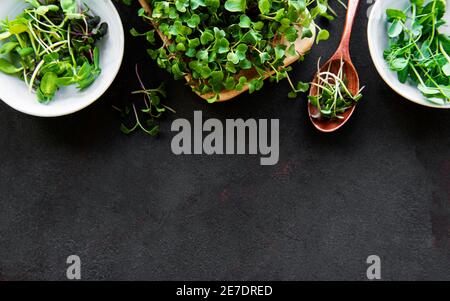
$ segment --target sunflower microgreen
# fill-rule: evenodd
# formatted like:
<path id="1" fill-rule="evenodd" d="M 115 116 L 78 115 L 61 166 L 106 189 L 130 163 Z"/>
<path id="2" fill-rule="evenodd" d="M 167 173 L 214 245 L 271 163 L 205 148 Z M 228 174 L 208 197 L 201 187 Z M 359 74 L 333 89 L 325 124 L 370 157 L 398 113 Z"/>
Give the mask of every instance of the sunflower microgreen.
<path id="1" fill-rule="evenodd" d="M 28 86 L 30 91 L 36 91 L 38 100 L 42 103 L 46 103 L 52 100 L 60 87 L 75 85 L 80 90 L 86 89 L 94 82 L 101 72 L 99 60 L 99 50 L 95 43 L 107 33 L 108 27 L 107 23 L 102 23 L 99 17 L 92 14 L 87 6 L 76 0 L 26 0 L 29 6 L 13 20 L 4 20 L 0 22 L 0 41 L 2 45 L 0 49 L 0 71 L 9 74 L 19 76 Z"/>

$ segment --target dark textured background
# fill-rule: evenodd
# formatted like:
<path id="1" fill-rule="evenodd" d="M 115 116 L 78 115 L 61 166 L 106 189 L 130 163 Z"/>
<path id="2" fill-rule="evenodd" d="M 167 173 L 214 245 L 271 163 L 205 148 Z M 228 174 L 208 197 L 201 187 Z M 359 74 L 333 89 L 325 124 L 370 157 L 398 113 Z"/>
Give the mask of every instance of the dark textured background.
<path id="1" fill-rule="evenodd" d="M 323 135 L 315 131 L 308 120 L 304 96 L 295 101 L 284 98 L 288 91 L 287 83 L 269 84 L 259 93 L 244 96 L 225 104 L 207 105 L 191 93 L 182 81 L 175 82 L 146 57 L 144 40 L 128 38 L 125 59 L 121 72 L 109 92 L 91 107 L 71 116 L 54 119 L 44 119 L 25 116 L 0 103 L 0 275 L 0 280 L 65 280 L 66 257 L 74 253 L 82 257 L 82 279 L 99 280 L 300 280 L 333 279 L 364 280 L 367 266 L 364 260 L 373 253 L 382 257 L 382 279 L 450 279 L 450 112 L 426 109 L 405 101 L 391 91 L 380 79 L 371 62 L 366 43 L 367 4 L 363 3 L 354 31 L 352 50 L 354 61 L 367 88 L 364 99 L 350 123 L 337 134 Z M 260 167 L 258 156 L 173 156 L 170 149 L 170 123 L 175 118 L 193 119 L 193 110 L 202 110 L 205 118 L 280 118 L 280 163 L 273 167 Z M 126 102 L 137 85 L 132 69 L 137 62 L 145 69 L 145 81 L 154 86 L 164 79 L 169 87 L 169 104 L 177 109 L 176 116 L 168 116 L 162 123 L 163 134 L 155 140 L 140 133 L 129 137 L 119 133 L 120 116 L 110 107 Z M 329 57 L 337 45 L 342 24 L 342 20 L 330 24 L 332 39 L 315 47 L 305 62 L 296 66 L 292 76 L 298 80 L 310 80 L 319 56 Z M 142 26 L 133 9 L 119 6 L 126 27 Z"/>

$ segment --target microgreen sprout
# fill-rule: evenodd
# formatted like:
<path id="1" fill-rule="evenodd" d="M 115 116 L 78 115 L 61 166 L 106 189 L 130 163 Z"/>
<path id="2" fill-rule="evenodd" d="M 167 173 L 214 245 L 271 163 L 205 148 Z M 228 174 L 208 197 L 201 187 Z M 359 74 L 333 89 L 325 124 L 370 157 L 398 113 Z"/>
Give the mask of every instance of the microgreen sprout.
<path id="1" fill-rule="evenodd" d="M 386 12 L 389 24 L 387 34 L 389 38 L 389 48 L 385 50 L 384 56 L 391 70 L 397 72 L 400 82 L 405 83 L 409 81 L 416 85 L 421 92 L 431 102 L 438 105 L 445 105 L 450 103 L 450 36 L 440 33 L 439 29 L 446 24 L 444 17 L 446 9 L 446 0 L 434 0 L 428 1 L 420 0 L 412 0 L 408 8 L 404 10 L 390 9 Z"/>
<path id="2" fill-rule="evenodd" d="M 122 132 L 129 135 L 133 133 L 138 129 L 151 136 L 156 136 L 160 131 L 160 127 L 157 122 L 167 110 L 173 113 L 177 113 L 172 109 L 161 102 L 161 97 L 166 99 L 166 93 L 163 84 L 155 89 L 147 89 L 144 84 L 137 65 L 136 64 L 135 71 L 141 89 L 133 92 L 132 95 L 142 95 L 142 102 L 132 102 L 130 106 L 127 106 L 123 109 L 113 107 L 121 113 L 124 119 L 131 120 L 132 126 L 128 126 L 124 123 L 122 123 L 120 128 Z"/>
<path id="3" fill-rule="evenodd" d="M 356 104 L 362 97 L 361 93 L 364 88 L 363 86 L 355 96 L 348 88 L 348 83 L 344 72 L 345 62 L 341 59 L 339 63 L 339 67 L 336 74 L 331 71 L 331 63 L 326 71 L 320 71 L 320 59 L 318 65 L 317 81 L 310 84 L 317 88 L 317 94 L 308 96 L 309 102 L 318 109 L 318 114 L 311 117 L 315 118 L 330 119 L 343 119 L 342 114 Z"/>
<path id="4" fill-rule="evenodd" d="M 336 14 L 329 6 L 328 0 L 175 0 L 169 1 L 147 0 L 153 10 L 150 14 L 142 8 L 138 14 L 152 24 L 155 28 L 143 34 L 134 29 L 130 32 L 135 36 L 144 36 L 153 46 L 147 51 L 160 67 L 173 74 L 175 79 L 188 78 L 193 90 L 203 95 L 214 95 L 207 101 L 214 102 L 218 100 L 222 91 L 236 90 L 240 91 L 248 84 L 250 94 L 261 89 L 268 73 L 273 73 L 272 80 L 278 81 L 288 77 L 289 68 L 283 67 L 286 57 L 299 55 L 295 48 L 295 42 L 300 38 L 311 38 L 313 34 L 310 28 L 313 23 L 318 31 L 316 43 L 329 39 L 329 33 L 314 23 L 314 19 L 321 17 L 329 19 L 335 18 Z M 301 90 L 294 86 L 293 92 L 289 96 L 293 97 Z"/>
<path id="5" fill-rule="evenodd" d="M 0 24 L 0 71 L 4 73 L 20 77 L 26 84 L 30 91 L 36 91 L 38 100 L 43 103 L 47 103 L 53 99 L 58 89 L 65 86 L 76 85 L 77 89 L 82 90 L 87 88 L 94 82 L 101 72 L 100 63 L 100 52 L 95 43 L 107 33 L 108 25 L 101 22 L 100 18 L 91 14 L 90 9 L 80 1 L 74 0 L 25 0 L 29 6 L 13 20 L 2 20 Z"/>

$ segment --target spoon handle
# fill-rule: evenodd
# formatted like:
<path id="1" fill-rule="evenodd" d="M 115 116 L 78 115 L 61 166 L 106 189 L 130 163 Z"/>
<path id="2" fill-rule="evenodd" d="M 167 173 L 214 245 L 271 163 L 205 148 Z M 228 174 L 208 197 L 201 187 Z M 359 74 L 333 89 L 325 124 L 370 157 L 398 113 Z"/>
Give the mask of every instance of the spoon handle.
<path id="1" fill-rule="evenodd" d="M 342 36 L 341 41 L 339 48 L 340 50 L 338 54 L 338 55 L 342 56 L 346 58 L 350 58 L 349 50 L 351 34 L 355 17 L 356 17 L 357 9 L 359 4 L 359 0 L 349 0 L 348 2 L 346 19 L 344 29 Z"/>

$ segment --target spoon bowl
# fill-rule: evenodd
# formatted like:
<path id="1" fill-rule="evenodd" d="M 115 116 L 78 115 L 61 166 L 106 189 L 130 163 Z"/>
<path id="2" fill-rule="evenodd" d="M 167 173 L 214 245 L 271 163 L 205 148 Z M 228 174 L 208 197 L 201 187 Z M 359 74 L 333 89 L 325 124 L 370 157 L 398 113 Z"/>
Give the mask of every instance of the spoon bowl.
<path id="1" fill-rule="evenodd" d="M 337 74 L 340 68 L 342 58 L 344 64 L 343 71 L 347 80 L 347 87 L 353 95 L 357 95 L 360 90 L 359 76 L 353 64 L 350 59 L 346 60 L 337 53 L 326 63 L 321 67 L 319 72 L 314 76 L 313 83 L 317 84 L 319 80 L 319 73 L 322 72 L 328 71 L 334 74 Z M 308 110 L 310 118 L 314 126 L 319 130 L 323 132 L 332 132 L 337 130 L 343 126 L 348 121 L 355 111 L 356 105 L 354 105 L 342 114 L 343 119 L 337 119 L 333 120 L 318 118 L 317 117 L 321 115 L 319 109 L 308 101 Z M 318 96 L 318 86 L 312 85 L 310 91 L 310 96 Z"/>

